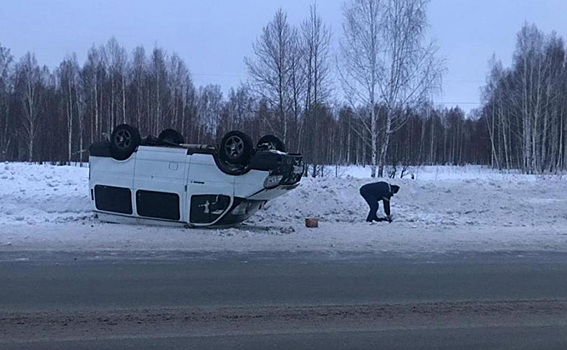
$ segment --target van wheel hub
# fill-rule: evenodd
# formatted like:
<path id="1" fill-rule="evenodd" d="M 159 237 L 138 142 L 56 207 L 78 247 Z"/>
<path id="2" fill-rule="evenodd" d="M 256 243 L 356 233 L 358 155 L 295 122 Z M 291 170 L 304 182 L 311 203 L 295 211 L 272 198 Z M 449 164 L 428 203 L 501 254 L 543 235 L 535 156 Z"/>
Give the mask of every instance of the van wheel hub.
<path id="1" fill-rule="evenodd" d="M 126 130 L 121 130 L 116 134 L 115 139 L 115 143 L 118 148 L 125 149 L 129 147 L 131 142 L 131 137 L 130 133 Z"/>
<path id="2" fill-rule="evenodd" d="M 232 158 L 236 158 L 241 155 L 244 149 L 244 143 L 242 139 L 236 136 L 233 136 L 229 138 L 225 144 L 225 149 L 227 154 Z"/>

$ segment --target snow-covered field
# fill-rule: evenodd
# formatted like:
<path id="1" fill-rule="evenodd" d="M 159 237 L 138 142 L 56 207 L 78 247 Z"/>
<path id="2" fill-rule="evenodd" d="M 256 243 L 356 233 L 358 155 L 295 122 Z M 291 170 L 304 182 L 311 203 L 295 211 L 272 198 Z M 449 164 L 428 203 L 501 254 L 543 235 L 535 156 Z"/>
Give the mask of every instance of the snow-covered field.
<path id="1" fill-rule="evenodd" d="M 511 250 L 518 251 L 546 250 L 551 251 L 567 251 L 567 178 L 506 174 L 480 167 L 424 167 L 413 169 L 414 179 L 409 178 L 390 180 L 402 187 L 392 201 L 393 223 L 366 224 L 367 205 L 357 192 L 361 185 L 369 181 L 370 168 L 328 168 L 329 176 L 324 178 L 304 178 L 299 188 L 273 201 L 243 225 L 228 229 L 191 229 L 109 224 L 99 222 L 91 212 L 91 203 L 88 193 L 88 167 L 58 166 L 16 163 L 0 163 L 0 251 L 32 250 L 124 250 L 261 251 L 270 250 L 293 251 L 314 250 L 323 251 L 422 252 Z M 320 218 L 320 227 L 315 229 L 304 228 L 305 217 Z"/>

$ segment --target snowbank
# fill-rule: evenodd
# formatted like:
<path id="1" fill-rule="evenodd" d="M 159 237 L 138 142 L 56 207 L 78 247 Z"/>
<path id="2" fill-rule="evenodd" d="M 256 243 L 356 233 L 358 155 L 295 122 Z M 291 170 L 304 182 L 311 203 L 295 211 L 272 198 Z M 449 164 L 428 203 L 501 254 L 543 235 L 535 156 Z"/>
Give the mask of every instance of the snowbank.
<path id="1" fill-rule="evenodd" d="M 10 224 L 35 225 L 49 223 L 58 223 L 75 222 L 87 219 L 92 216 L 91 211 L 92 209 L 88 191 L 88 167 L 42 165 L 21 163 L 0 163 L 0 225 Z"/>
<path id="2" fill-rule="evenodd" d="M 236 228 L 224 229 L 185 229 L 105 224 L 93 218 L 88 190 L 88 168 L 17 163 L 1 163 L 0 168 L 0 250 L 49 249 L 65 250 L 86 249 L 144 250 L 148 249 L 210 251 L 235 250 L 324 250 L 430 252 L 461 250 L 542 250 L 567 251 L 567 181 L 560 177 L 543 177 L 515 174 L 503 174 L 479 167 L 423 167 L 414 172 L 414 179 L 398 179 L 390 181 L 401 186 L 400 192 L 393 198 L 392 208 L 395 218 L 393 223 L 368 224 L 364 222 L 368 208 L 358 193 L 359 187 L 368 181 L 369 168 L 344 168 L 338 173 L 342 177 L 304 178 L 299 188 L 273 201 L 246 223 Z M 320 229 L 308 229 L 303 226 L 305 217 L 320 217 Z"/>

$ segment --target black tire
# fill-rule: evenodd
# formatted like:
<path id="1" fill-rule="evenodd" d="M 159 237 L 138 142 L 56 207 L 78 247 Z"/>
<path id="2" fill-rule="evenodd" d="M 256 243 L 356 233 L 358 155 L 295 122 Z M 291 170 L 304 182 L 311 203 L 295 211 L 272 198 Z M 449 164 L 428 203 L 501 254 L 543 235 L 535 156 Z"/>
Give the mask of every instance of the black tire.
<path id="1" fill-rule="evenodd" d="M 159 134 L 158 138 L 162 141 L 163 141 L 167 143 L 182 144 L 186 142 L 183 136 L 177 131 L 173 129 L 165 129 Z"/>
<path id="2" fill-rule="evenodd" d="M 279 151 L 284 152 L 286 151 L 284 143 L 277 137 L 273 135 L 266 135 L 262 137 L 261 137 L 257 143 L 257 148 L 259 148 L 271 150 L 275 150 Z"/>
<path id="3" fill-rule="evenodd" d="M 238 131 L 229 131 L 223 138 L 220 145 L 219 155 L 221 160 L 228 163 L 242 165 L 246 165 L 249 163 L 253 150 L 253 143 L 251 138 L 245 133 Z"/>
<path id="4" fill-rule="evenodd" d="M 127 124 L 122 124 L 115 127 L 111 135 L 111 140 L 110 148 L 111 154 L 114 159 L 120 160 L 124 160 L 130 157 L 131 155 L 141 142 L 141 138 L 138 130 L 134 127 Z"/>

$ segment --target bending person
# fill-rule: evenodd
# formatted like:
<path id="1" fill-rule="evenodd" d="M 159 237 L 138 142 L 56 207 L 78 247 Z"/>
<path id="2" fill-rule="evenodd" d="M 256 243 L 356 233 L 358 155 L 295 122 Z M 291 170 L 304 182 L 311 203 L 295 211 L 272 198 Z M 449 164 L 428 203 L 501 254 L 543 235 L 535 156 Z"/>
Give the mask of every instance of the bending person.
<path id="1" fill-rule="evenodd" d="M 363 185 L 360 189 L 360 193 L 361 195 L 369 205 L 370 209 L 369 213 L 366 219 L 367 222 L 378 221 L 382 221 L 386 220 L 391 222 L 392 218 L 390 208 L 390 201 L 392 196 L 398 192 L 400 187 L 396 185 L 390 185 L 389 183 L 381 181 L 380 182 L 371 183 Z M 384 211 L 386 215 L 386 218 L 377 218 L 377 211 L 379 208 L 379 201 L 383 201 Z"/>

